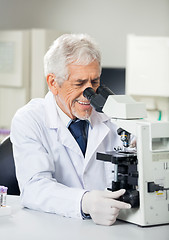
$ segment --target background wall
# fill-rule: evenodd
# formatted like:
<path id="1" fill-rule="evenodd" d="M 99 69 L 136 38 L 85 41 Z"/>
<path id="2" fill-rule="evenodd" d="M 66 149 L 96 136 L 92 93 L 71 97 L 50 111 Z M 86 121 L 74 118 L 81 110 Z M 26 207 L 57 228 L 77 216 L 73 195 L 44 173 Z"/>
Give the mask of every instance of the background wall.
<path id="1" fill-rule="evenodd" d="M 84 0 L 15 0 L 0 0 L 0 29 L 9 29 L 50 28 L 63 32 L 85 32 L 93 36 L 99 44 L 102 52 L 103 62 L 103 66 L 110 67 L 125 67 L 126 51 L 126 37 L 128 33 L 132 33 L 140 35 L 163 36 L 169 36 L 169 0 Z"/>
<path id="2" fill-rule="evenodd" d="M 106 68 L 117 68 L 122 69 L 123 76 L 126 65 L 126 40 L 128 34 L 133 34 L 145 36 L 169 36 L 169 0 L 84 0 L 4 0 L 0 0 L 0 30 L 10 30 L 33 29 L 39 28 L 56 30 L 58 33 L 69 32 L 76 32 L 74 33 L 84 32 L 89 34 L 94 37 L 100 46 L 102 54 L 102 65 Z M 4 114 L 3 111 L 11 112 L 10 105 L 15 105 L 15 98 L 12 103 L 8 96 L 12 96 L 11 91 L 16 94 L 16 89 L 5 90 L 1 89 L 0 92 L 0 115 Z M 1 103 L 4 98 L 3 94 L 9 104 L 2 110 Z M 10 124 L 5 125 L 0 123 L 0 127 L 10 127 Z"/>

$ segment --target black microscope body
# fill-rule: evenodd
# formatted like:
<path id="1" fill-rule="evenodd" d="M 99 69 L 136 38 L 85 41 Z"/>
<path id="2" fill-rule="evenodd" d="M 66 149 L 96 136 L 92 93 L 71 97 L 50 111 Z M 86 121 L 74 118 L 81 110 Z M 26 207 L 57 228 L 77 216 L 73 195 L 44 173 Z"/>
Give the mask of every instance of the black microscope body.
<path id="1" fill-rule="evenodd" d="M 138 179 L 138 175 L 137 166 L 138 162 L 137 157 L 137 152 L 134 150 L 128 150 L 130 142 L 130 133 L 121 128 L 117 130 L 118 135 L 120 135 L 121 140 L 123 143 L 123 149 L 120 148 L 114 149 L 114 151 L 103 153 L 97 153 L 96 159 L 114 164 L 114 170 L 112 173 L 112 177 L 114 174 L 114 179 L 113 179 L 111 188 L 107 189 L 111 191 L 116 191 L 122 189 L 126 189 L 125 194 L 118 199 L 131 204 L 132 207 L 135 208 L 139 207 L 139 202 Z M 96 111 L 101 112 L 104 105 L 109 95 L 115 95 L 111 90 L 104 86 L 100 86 L 96 92 L 91 88 L 87 88 L 82 94 L 89 100 L 91 105 L 95 108 Z"/>

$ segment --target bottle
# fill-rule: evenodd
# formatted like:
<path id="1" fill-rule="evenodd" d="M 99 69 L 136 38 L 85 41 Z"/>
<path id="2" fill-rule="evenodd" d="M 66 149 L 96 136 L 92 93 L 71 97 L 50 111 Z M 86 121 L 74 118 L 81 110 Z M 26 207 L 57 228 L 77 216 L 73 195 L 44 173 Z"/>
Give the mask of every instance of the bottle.
<path id="1" fill-rule="evenodd" d="M 0 186 L 0 208 L 2 206 L 2 202 L 3 194 L 3 187 L 5 186 Z"/>
<path id="2" fill-rule="evenodd" d="M 1 188 L 1 205 L 2 207 L 6 207 L 6 202 L 7 190 L 8 188 L 4 186 Z"/>

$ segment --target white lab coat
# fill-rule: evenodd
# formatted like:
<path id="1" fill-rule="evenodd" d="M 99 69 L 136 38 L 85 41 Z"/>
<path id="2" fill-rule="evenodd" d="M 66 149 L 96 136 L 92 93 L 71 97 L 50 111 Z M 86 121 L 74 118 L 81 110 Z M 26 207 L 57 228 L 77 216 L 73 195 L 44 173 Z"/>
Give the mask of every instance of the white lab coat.
<path id="1" fill-rule="evenodd" d="M 81 213 L 81 199 L 84 193 L 93 189 L 98 189 L 103 190 L 111 185 L 112 173 L 113 164 L 96 160 L 96 152 L 112 151 L 114 147 L 121 144 L 118 136 L 116 133 L 116 126 L 103 114 L 92 111 L 91 120 L 92 127 L 89 127 L 87 149 L 85 159 L 77 143 L 67 128 L 62 122 L 58 114 L 55 99 L 50 91 L 44 99 L 34 99 L 25 106 L 17 111 L 12 121 L 11 130 L 11 140 L 13 144 L 13 149 L 16 168 L 16 172 L 21 192 L 21 199 L 22 205 L 29 208 L 47 212 L 55 213 L 69 217 L 82 218 Z"/>

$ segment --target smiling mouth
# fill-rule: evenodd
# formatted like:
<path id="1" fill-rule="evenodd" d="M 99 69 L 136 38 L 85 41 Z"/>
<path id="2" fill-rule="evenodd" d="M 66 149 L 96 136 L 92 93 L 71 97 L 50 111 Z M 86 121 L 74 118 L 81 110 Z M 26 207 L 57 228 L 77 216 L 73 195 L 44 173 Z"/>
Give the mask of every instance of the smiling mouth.
<path id="1" fill-rule="evenodd" d="M 85 105 L 90 105 L 90 102 L 76 101 L 80 104 Z"/>

